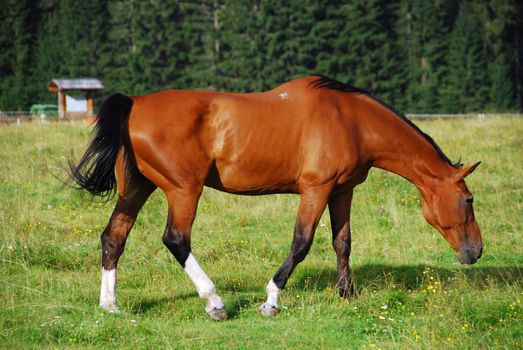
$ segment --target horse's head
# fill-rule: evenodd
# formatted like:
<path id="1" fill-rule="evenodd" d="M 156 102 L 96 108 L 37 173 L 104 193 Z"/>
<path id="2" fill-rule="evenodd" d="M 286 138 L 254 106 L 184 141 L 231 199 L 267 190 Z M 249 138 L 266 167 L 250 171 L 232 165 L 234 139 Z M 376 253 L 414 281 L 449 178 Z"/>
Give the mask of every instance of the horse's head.
<path id="1" fill-rule="evenodd" d="M 473 207 L 473 198 L 465 183 L 464 178 L 475 170 L 480 163 L 480 161 L 472 166 L 459 168 L 447 179 L 440 181 L 431 190 L 424 194 L 423 207 L 423 213 L 426 220 L 442 234 L 456 252 L 460 263 L 465 264 L 473 264 L 481 257 L 483 248 L 480 229 L 475 219 Z"/>

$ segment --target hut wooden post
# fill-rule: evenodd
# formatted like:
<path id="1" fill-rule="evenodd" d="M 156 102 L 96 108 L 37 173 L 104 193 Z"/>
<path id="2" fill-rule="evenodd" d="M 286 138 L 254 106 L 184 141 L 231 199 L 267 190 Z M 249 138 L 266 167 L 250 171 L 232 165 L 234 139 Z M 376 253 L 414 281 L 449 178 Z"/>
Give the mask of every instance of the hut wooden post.
<path id="1" fill-rule="evenodd" d="M 65 92 L 61 90 L 59 90 L 58 93 L 58 105 L 59 119 L 64 119 L 65 117 L 65 113 L 67 109 L 66 103 L 66 99 Z"/>
<path id="2" fill-rule="evenodd" d="M 93 115 L 93 100 L 91 91 L 87 91 L 86 93 L 87 111 L 87 115 L 88 117 L 92 117 Z"/>

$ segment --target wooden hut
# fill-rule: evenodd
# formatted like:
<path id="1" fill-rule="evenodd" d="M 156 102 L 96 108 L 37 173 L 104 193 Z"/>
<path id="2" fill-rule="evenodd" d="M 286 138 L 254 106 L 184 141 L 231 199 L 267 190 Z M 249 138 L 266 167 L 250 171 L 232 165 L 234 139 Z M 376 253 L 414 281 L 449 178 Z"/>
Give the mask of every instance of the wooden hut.
<path id="1" fill-rule="evenodd" d="M 93 103 L 92 92 L 104 88 L 102 84 L 98 79 L 92 78 L 80 78 L 78 79 L 53 79 L 48 85 L 48 90 L 51 92 L 56 92 L 58 95 L 58 117 L 62 119 L 76 116 L 85 118 L 89 118 L 93 117 Z"/>

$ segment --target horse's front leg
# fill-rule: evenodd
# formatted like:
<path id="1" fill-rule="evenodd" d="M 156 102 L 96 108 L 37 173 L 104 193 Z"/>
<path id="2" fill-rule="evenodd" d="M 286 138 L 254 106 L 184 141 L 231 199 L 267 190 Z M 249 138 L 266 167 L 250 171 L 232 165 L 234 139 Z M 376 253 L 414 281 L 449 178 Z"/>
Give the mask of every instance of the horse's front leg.
<path id="1" fill-rule="evenodd" d="M 201 187 L 196 190 L 186 191 L 178 190 L 170 193 L 166 193 L 169 206 L 168 222 L 163 237 L 163 242 L 186 272 L 198 291 L 199 297 L 207 300 L 207 305 L 205 309 L 208 315 L 215 320 L 225 320 L 227 317 L 225 307 L 221 299 L 216 293 L 214 284 L 200 266 L 191 252 L 191 229 L 195 217 L 198 200 L 201 192 Z"/>
<path id="2" fill-rule="evenodd" d="M 303 192 L 301 196 L 300 205 L 296 223 L 290 252 L 287 258 L 275 275 L 267 285 L 267 299 L 260 309 L 261 313 L 266 316 L 271 316 L 275 315 L 279 312 L 278 305 L 278 297 L 285 286 L 290 276 L 297 264 L 304 260 L 310 248 L 313 241 L 314 232 L 327 203 L 328 194 L 331 189 L 322 187 L 308 190 Z"/>
<path id="3" fill-rule="evenodd" d="M 350 213 L 350 211 L 353 191 L 351 190 L 338 194 L 330 198 L 328 204 L 330 216 L 332 232 L 332 244 L 337 256 L 338 289 L 341 297 L 347 297 L 355 295 L 354 287 L 351 278 L 349 266 L 349 260 L 351 249 Z"/>

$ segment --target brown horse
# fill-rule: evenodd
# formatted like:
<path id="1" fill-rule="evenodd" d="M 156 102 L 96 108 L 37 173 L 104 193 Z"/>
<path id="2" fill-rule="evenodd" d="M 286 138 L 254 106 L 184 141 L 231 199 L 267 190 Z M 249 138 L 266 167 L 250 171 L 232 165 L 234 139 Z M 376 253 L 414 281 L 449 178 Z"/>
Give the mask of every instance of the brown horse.
<path id="1" fill-rule="evenodd" d="M 353 188 L 365 180 L 372 166 L 393 172 L 411 181 L 421 192 L 423 199 L 423 212 L 427 221 L 439 231 L 457 253 L 459 262 L 473 265 L 482 254 L 482 237 L 474 216 L 472 197 L 463 180 L 479 163 L 469 167 L 452 164 L 433 140 L 402 115 L 364 91 L 321 76 L 311 76 L 289 82 L 273 90 L 262 93 L 240 94 L 200 91 L 171 90 L 135 97 L 116 94 L 105 101 L 101 108 L 93 139 L 78 165 L 71 165 L 72 177 L 80 187 L 96 195 L 107 196 L 117 187 L 118 200 L 107 227 L 102 235 L 102 277 L 100 305 L 109 311 L 116 308 L 116 267 L 129 233 L 142 206 L 158 186 L 165 193 L 169 210 L 163 242 L 183 267 L 195 285 L 200 297 L 207 299 L 206 311 L 214 319 L 226 319 L 224 305 L 212 282 L 200 267 L 190 251 L 191 228 L 196 215 L 197 205 L 204 186 L 235 194 L 254 195 L 281 193 L 295 193 L 301 196 L 290 254 L 266 287 L 268 296 L 260 311 L 265 315 L 275 315 L 278 311 L 278 296 L 297 264 L 303 260 L 309 251 L 317 224 L 326 206 L 329 210 L 332 229 L 332 243 L 337 256 L 338 286 L 341 297 L 354 294 L 349 268 L 350 242 L 350 211 Z"/>

